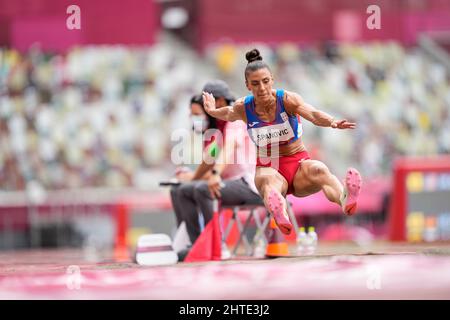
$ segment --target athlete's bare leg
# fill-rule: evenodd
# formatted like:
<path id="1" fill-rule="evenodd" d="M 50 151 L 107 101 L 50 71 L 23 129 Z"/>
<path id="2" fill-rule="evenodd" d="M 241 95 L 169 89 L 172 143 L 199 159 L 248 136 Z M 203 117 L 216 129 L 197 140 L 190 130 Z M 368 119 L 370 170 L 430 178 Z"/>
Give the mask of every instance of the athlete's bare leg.
<path id="1" fill-rule="evenodd" d="M 303 160 L 301 165 L 295 176 L 293 184 L 294 190 L 294 195 L 300 197 L 304 197 L 315 193 L 321 190 L 323 191 L 328 200 L 337 204 L 343 208 L 344 213 L 351 215 L 356 211 L 356 202 L 358 197 L 361 184 L 361 178 L 357 170 L 350 168 L 347 172 L 344 186 L 336 176 L 331 173 L 326 165 L 319 161 L 315 160 Z"/>
<path id="2" fill-rule="evenodd" d="M 322 189 L 328 200 L 329 200 L 340 205 L 340 197 L 343 191 L 343 186 L 340 182 L 337 177 L 330 172 L 326 165 L 319 161 L 315 160 L 303 160 L 294 178 L 293 186 L 294 188 L 294 195 L 298 197 L 304 197 L 316 193 Z"/>
<path id="3" fill-rule="evenodd" d="M 292 226 L 287 213 L 286 202 L 285 198 L 288 188 L 288 184 L 285 178 L 275 169 L 268 167 L 257 167 L 255 175 L 255 184 L 264 202 L 266 208 L 272 215 L 279 228 L 283 233 L 288 234 L 291 232 Z"/>

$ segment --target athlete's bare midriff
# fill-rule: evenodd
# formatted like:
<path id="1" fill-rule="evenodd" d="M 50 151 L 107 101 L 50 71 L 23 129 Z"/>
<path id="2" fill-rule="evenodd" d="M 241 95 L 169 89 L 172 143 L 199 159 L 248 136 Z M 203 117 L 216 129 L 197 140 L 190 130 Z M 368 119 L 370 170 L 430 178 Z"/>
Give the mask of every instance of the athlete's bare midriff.
<path id="1" fill-rule="evenodd" d="M 306 148 L 300 138 L 299 139 L 287 145 L 276 146 L 272 146 L 272 147 L 268 149 L 264 147 L 258 147 L 257 150 L 257 156 L 260 157 L 272 157 L 277 158 L 275 157 L 289 156 L 306 150 Z"/>

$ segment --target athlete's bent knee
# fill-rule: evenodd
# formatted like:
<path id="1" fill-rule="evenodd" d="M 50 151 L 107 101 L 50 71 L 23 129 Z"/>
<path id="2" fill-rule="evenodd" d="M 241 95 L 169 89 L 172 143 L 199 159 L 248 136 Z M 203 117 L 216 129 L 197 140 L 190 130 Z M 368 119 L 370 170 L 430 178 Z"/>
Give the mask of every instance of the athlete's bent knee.
<path id="1" fill-rule="evenodd" d="M 329 170 L 326 165 L 321 162 L 317 161 L 312 164 L 311 165 L 308 170 L 309 175 L 311 178 L 320 177 L 324 176 L 329 174 Z"/>

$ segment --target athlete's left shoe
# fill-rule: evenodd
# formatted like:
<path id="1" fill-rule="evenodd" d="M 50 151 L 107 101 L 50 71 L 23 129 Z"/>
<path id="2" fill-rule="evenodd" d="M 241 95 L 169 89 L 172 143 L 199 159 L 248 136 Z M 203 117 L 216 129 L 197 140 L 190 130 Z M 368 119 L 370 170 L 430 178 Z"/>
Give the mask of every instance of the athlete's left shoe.
<path id="1" fill-rule="evenodd" d="M 348 168 L 344 182 L 344 189 L 340 199 L 341 201 L 342 208 L 345 214 L 349 216 L 353 215 L 356 211 L 357 207 L 357 202 L 360 192 L 362 183 L 362 179 L 360 173 L 354 168 Z"/>

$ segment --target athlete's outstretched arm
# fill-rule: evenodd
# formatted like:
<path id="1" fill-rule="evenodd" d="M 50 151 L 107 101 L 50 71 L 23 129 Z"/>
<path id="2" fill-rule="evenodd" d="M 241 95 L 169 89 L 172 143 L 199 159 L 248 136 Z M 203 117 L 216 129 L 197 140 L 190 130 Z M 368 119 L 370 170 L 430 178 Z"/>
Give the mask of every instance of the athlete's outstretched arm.
<path id="1" fill-rule="evenodd" d="M 209 93 L 203 92 L 203 99 L 204 107 L 206 112 L 213 117 L 226 121 L 232 121 L 241 120 L 246 121 L 244 106 L 244 98 L 238 99 L 232 106 L 228 106 L 219 108 L 216 108 L 215 99 L 213 95 Z"/>
<path id="2" fill-rule="evenodd" d="M 350 122 L 345 119 L 340 120 L 336 120 L 330 115 L 326 113 L 315 108 L 309 104 L 304 101 L 301 96 L 295 93 L 289 92 L 286 91 L 284 98 L 285 107 L 288 112 L 292 114 L 297 114 L 306 119 L 310 121 L 317 126 L 337 128 L 340 129 L 353 129 L 356 127 L 356 123 Z"/>

